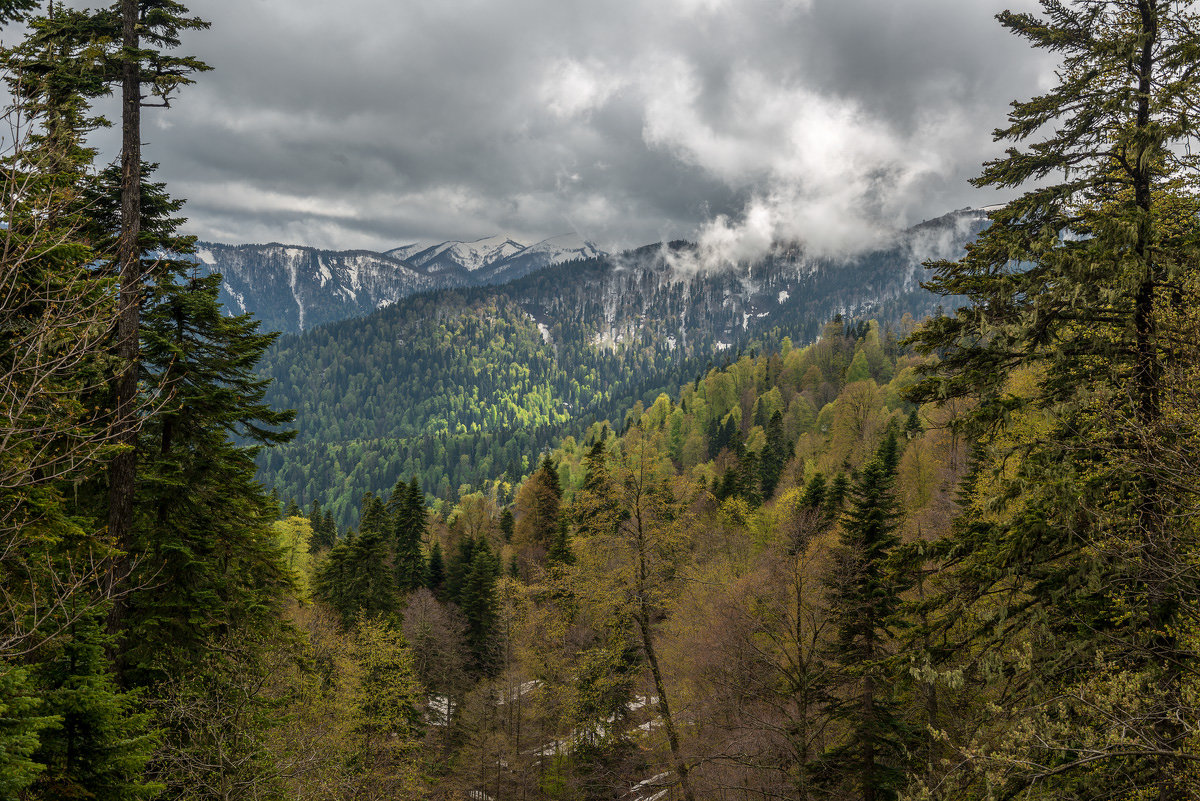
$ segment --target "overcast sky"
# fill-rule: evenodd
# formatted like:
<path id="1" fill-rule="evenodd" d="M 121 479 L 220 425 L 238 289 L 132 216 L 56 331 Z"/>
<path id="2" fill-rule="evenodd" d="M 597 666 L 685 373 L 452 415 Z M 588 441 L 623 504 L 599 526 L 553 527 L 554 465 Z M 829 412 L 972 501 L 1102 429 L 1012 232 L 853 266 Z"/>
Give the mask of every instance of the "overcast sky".
<path id="1" fill-rule="evenodd" d="M 990 139 L 1011 101 L 1045 88 L 1053 66 L 995 23 L 997 10 L 1032 6 L 1030 0 L 337 0 L 191 0 L 192 11 L 212 21 L 212 29 L 189 37 L 186 49 L 215 67 L 182 93 L 172 109 L 146 111 L 146 153 L 175 194 L 187 198 L 188 230 L 204 238 L 234 243 L 276 241 L 335 248 L 387 248 L 417 240 L 476 238 L 504 231 L 525 242 L 573 230 L 609 250 L 663 239 L 703 237 L 737 257 L 775 238 L 797 238 L 826 253 L 853 248 L 885 231 L 962 207 L 996 201 L 965 183 L 998 148 Z"/>

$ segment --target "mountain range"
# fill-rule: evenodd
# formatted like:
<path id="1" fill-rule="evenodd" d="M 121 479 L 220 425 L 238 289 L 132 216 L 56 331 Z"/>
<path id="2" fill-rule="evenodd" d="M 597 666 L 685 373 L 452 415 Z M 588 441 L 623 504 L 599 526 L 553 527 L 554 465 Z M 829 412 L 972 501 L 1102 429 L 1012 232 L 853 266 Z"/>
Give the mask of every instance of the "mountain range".
<path id="1" fill-rule="evenodd" d="M 281 496 L 306 504 L 316 499 L 333 510 L 343 525 L 351 524 L 364 492 L 386 492 L 398 478 L 415 475 L 433 496 L 454 499 L 462 490 L 502 478 L 514 481 L 528 471 L 543 448 L 570 433 L 581 435 L 591 421 L 612 420 L 640 400 L 645 404 L 748 350 L 776 351 L 787 338 L 797 344 L 813 341 L 831 318 L 878 319 L 894 344 L 903 327 L 934 312 L 944 300 L 920 288 L 922 261 L 956 257 L 987 223 L 985 212 L 965 208 L 902 232 L 886 247 L 839 259 L 811 257 L 798 245 L 779 244 L 771 255 L 752 264 L 705 270 L 679 270 L 677 264 L 694 261 L 696 246 L 682 241 L 560 262 L 503 283 L 461 282 L 390 300 L 371 313 L 285 335 L 265 356 L 259 372 L 272 381 L 268 399 L 274 407 L 297 409 L 297 440 L 262 455 L 260 478 Z M 481 243 L 444 243 L 410 252 L 405 260 L 375 253 L 417 272 L 439 261 L 476 276 L 499 275 L 492 269 L 519 256 L 507 238 L 496 237 Z M 270 299 L 246 292 L 244 309 Z M 317 264 L 330 265 L 335 254 L 320 254 Z M 565 250 L 552 244 L 546 248 L 554 255 Z M 340 290 L 326 279 L 326 292 Z M 266 320 L 273 311 L 255 310 Z M 428 281 L 438 273 L 419 272 Z"/>
<path id="2" fill-rule="evenodd" d="M 292 333 L 307 330 L 325 323 L 365 315 L 415 293 L 439 288 L 501 284 L 558 263 L 606 255 L 573 233 L 525 246 L 504 235 L 469 241 L 449 241 L 436 244 L 415 243 L 380 253 L 366 250 L 332 251 L 278 243 L 238 245 L 199 242 L 196 257 L 199 270 L 223 274 L 220 302 L 233 313 L 254 312 L 267 329 Z"/>

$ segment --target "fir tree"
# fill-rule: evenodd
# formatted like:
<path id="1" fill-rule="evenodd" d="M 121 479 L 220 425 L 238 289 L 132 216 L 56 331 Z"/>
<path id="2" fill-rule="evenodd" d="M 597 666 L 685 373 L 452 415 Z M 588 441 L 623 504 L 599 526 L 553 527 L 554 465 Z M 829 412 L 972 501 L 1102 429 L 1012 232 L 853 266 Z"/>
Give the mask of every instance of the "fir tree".
<path id="1" fill-rule="evenodd" d="M 467 622 L 467 642 L 473 656 L 476 669 L 483 674 L 489 674 L 496 668 L 496 641 L 497 601 L 495 595 L 495 586 L 500 574 L 499 562 L 485 541 L 479 541 L 473 551 L 470 564 L 460 594 L 460 605 Z"/>
<path id="2" fill-rule="evenodd" d="M 1122 3 L 1043 1 L 1043 15 L 1004 12 L 998 20 L 1033 46 L 1061 56 L 1056 85 L 1032 100 L 1015 102 L 997 138 L 1013 143 L 1004 156 L 986 165 L 975 185 L 1006 189 L 1031 183 L 1035 188 L 991 214 L 991 224 L 960 262 L 935 262 L 929 288 L 948 296 L 964 296 L 969 305 L 928 322 L 912 338 L 920 351 L 941 357 L 913 393 L 916 400 L 977 399 L 965 428 L 988 445 L 989 459 L 998 464 L 1019 453 L 1019 470 L 994 486 L 989 509 L 974 501 L 953 539 L 963 581 L 945 600 L 945 622 L 961 619 L 964 607 L 995 622 L 979 635 L 1017 648 L 1027 641 L 1054 641 L 1055 649 L 1033 648 L 1033 664 L 1019 670 L 1025 684 L 995 722 L 1011 722 L 1030 734 L 1010 744 L 1010 794 L 1035 784 L 1049 795 L 1148 794 L 1164 801 L 1196 796 L 1200 782 L 1184 764 L 1185 725 L 1198 711 L 1179 666 L 1192 663 L 1198 651 L 1177 633 L 1192 626 L 1200 591 L 1177 570 L 1200 553 L 1197 531 L 1179 529 L 1178 520 L 1193 517 L 1160 458 L 1180 429 L 1162 418 L 1162 377 L 1181 354 L 1164 325 L 1176 309 L 1194 302 L 1184 290 L 1194 272 L 1195 194 L 1196 157 L 1191 153 L 1200 20 L 1187 3 L 1151 0 Z M 1120 722 L 1095 712 L 1130 684 L 1157 688 L 1148 707 L 1122 714 Z M 1020 421 L 1046 416 L 1053 425 L 1030 443 L 1018 434 Z M 1042 704 L 1066 698 L 1072 728 L 1047 719 Z M 1074 753 L 1076 743 L 1095 739 L 1107 744 L 1085 756 Z M 1013 381 L 1033 376 L 1025 390 L 1013 392 Z"/>
<path id="3" fill-rule="evenodd" d="M 149 731 L 149 714 L 141 710 L 138 697 L 118 690 L 104 654 L 105 639 L 95 618 L 87 615 L 73 624 L 69 637 L 53 657 L 43 660 L 36 671 L 43 699 L 42 710 L 55 716 L 56 722 L 41 733 L 39 747 L 33 758 L 45 768 L 31 789 L 33 797 L 50 799 L 83 798 L 111 801 L 154 797 L 162 789 L 143 779 L 155 742 Z"/>
<path id="4" fill-rule="evenodd" d="M 0 664 L 0 794 L 7 798 L 16 798 L 34 782 L 46 766 L 32 758 L 39 745 L 39 733 L 57 721 L 54 717 L 41 714 L 41 702 L 25 670 L 6 664 Z"/>
<path id="5" fill-rule="evenodd" d="M 505 541 L 510 542 L 513 536 L 515 523 L 512 510 L 506 507 L 501 513 L 499 522 L 499 526 Z"/>
<path id="6" fill-rule="evenodd" d="M 865 468 L 851 495 L 851 503 L 843 519 L 843 533 L 830 582 L 829 609 L 837 621 L 837 638 L 830 646 L 827 658 L 834 666 L 841 689 L 831 709 L 832 718 L 841 722 L 845 730 L 840 742 L 820 756 L 813 768 L 817 777 L 839 795 L 873 801 L 896 799 L 905 782 L 905 741 L 908 736 L 899 699 L 895 698 L 890 658 L 904 582 L 892 569 L 892 553 L 901 543 L 896 531 L 900 515 L 893 491 L 899 452 L 895 436 L 889 436 Z"/>
<path id="7" fill-rule="evenodd" d="M 435 540 L 431 548 L 426 575 L 426 587 L 439 598 L 444 588 L 446 577 L 442 550 L 440 541 Z"/>
<path id="8" fill-rule="evenodd" d="M 760 462 L 760 478 L 762 497 L 768 499 L 773 496 L 789 457 L 790 453 L 784 430 L 782 414 L 776 410 L 772 415 L 766 426 L 766 442 Z"/>
<path id="9" fill-rule="evenodd" d="M 408 486 L 393 492 L 392 499 L 395 503 L 394 560 L 397 584 L 401 592 L 408 592 L 423 586 L 426 578 L 424 557 L 422 551 L 427 525 L 423 493 L 414 475 Z"/>

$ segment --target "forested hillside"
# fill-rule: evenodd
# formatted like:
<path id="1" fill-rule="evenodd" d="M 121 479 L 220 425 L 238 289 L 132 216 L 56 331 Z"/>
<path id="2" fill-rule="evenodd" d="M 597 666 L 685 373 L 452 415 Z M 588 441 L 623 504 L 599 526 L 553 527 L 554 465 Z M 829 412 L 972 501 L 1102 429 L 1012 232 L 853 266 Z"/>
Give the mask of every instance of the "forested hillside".
<path id="1" fill-rule="evenodd" d="M 439 792 L 515 797 L 547 789 L 551 797 L 611 798 L 646 779 L 642 798 L 671 786 L 702 799 L 729 792 L 791 796 L 822 792 L 845 798 L 864 766 L 849 750 L 874 737 L 890 744 L 889 761 L 924 739 L 919 727 L 941 721 L 928 715 L 924 684 L 909 675 L 901 641 L 926 636 L 910 610 L 922 571 L 922 545 L 953 516 L 956 484 L 969 468 L 968 448 L 953 430 L 958 414 L 931 405 L 920 408 L 904 398 L 925 361 L 882 339 L 877 322 L 849 327 L 831 323 L 818 344 L 740 359 L 625 415 L 619 437 L 605 424 L 594 424 L 581 442 L 567 437 L 520 488 L 510 508 L 485 493 L 468 494 L 438 517 L 412 511 L 417 484 L 400 482 L 389 495 L 366 497 L 361 527 L 312 563 L 315 593 L 345 620 L 403 610 L 404 628 L 418 654 L 417 675 L 427 690 L 427 751 L 445 755 L 434 767 Z M 879 685 L 869 701 L 893 715 L 880 732 L 856 729 L 862 706 L 830 706 L 834 694 L 855 698 L 872 680 Z M 314 507 L 308 521 L 316 543 L 333 543 L 323 512 Z"/>
<path id="2" fill-rule="evenodd" d="M 417 475 L 429 493 L 453 501 L 461 487 L 478 488 L 497 479 L 514 483 L 531 469 L 540 452 L 566 433 L 582 431 L 591 421 L 615 419 L 638 399 L 648 403 L 662 391 L 672 392 L 714 363 L 721 364 L 751 348 L 776 347 L 783 337 L 808 343 L 834 313 L 878 315 L 893 340 L 902 320 L 926 316 L 941 300 L 919 288 L 912 279 L 916 252 L 956 252 L 982 228 L 984 218 L 976 212 L 959 212 L 912 229 L 892 248 L 845 262 L 808 260 L 794 248 L 751 267 L 696 274 L 680 272 L 656 245 L 626 255 L 561 264 L 498 288 L 446 290 L 412 297 L 368 317 L 326 326 L 300 336 L 284 337 L 264 360 L 260 372 L 272 380 L 269 400 L 277 407 L 297 409 L 297 441 L 262 456 L 262 478 L 281 498 L 323 502 L 342 526 L 356 523 L 355 509 L 364 492 L 383 492 L 402 476 Z M 676 258 L 685 258 L 693 249 L 682 242 L 674 246 Z"/>
<path id="3" fill-rule="evenodd" d="M 978 214 L 930 224 L 894 250 L 846 264 L 814 264 L 787 246 L 752 271 L 698 272 L 688 244 L 549 268 L 502 287 L 426 293 L 370 316 L 283 339 L 220 304 L 221 278 L 196 269 L 195 240 L 180 233 L 182 207 L 143 158 L 144 113 L 166 114 L 208 65 L 177 50 L 209 25 L 172 0 L 124 0 L 94 11 L 24 0 L 0 0 L 12 136 L 0 154 L 0 796 L 18 801 L 165 799 L 171 801 L 751 801 L 1190 801 L 1200 794 L 1200 158 L 1193 155 L 1200 17 L 1187 2 L 1042 0 L 1042 15 L 1000 13 L 1001 25 L 1062 59 L 1040 97 L 1013 103 L 999 138 L 1011 146 L 975 179 L 978 186 L 1029 191 L 989 213 L 986 228 L 959 259 L 940 247 L 939 230 L 970 231 Z M 110 92 L 120 95 L 120 158 L 110 164 L 92 148 L 96 101 Z M 294 496 L 281 502 L 256 479 L 258 461 Z M 909 268 L 917 251 L 933 256 L 922 295 Z"/>

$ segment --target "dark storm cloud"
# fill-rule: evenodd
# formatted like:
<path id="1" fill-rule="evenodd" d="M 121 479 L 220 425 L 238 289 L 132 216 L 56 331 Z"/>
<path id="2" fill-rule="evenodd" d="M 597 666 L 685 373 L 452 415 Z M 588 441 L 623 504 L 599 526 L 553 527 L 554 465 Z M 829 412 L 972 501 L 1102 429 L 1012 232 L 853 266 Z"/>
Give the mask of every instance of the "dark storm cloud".
<path id="1" fill-rule="evenodd" d="M 960 206 L 989 201 L 964 183 L 996 151 L 989 132 L 1003 121 L 1008 100 L 1034 93 L 1047 66 L 993 22 L 1000 5 L 984 0 L 346 0 L 209 0 L 191 7 L 212 22 L 212 30 L 189 37 L 187 48 L 216 67 L 182 94 L 172 110 L 147 112 L 147 155 L 162 163 L 160 174 L 188 202 L 191 232 L 232 242 L 276 240 L 333 247 L 386 247 L 419 239 L 475 237 L 502 231 L 529 240 L 574 229 L 606 248 L 698 234 L 713 259 L 737 258 L 778 237 L 799 237 L 830 253 L 854 247 L 882 231 Z"/>

